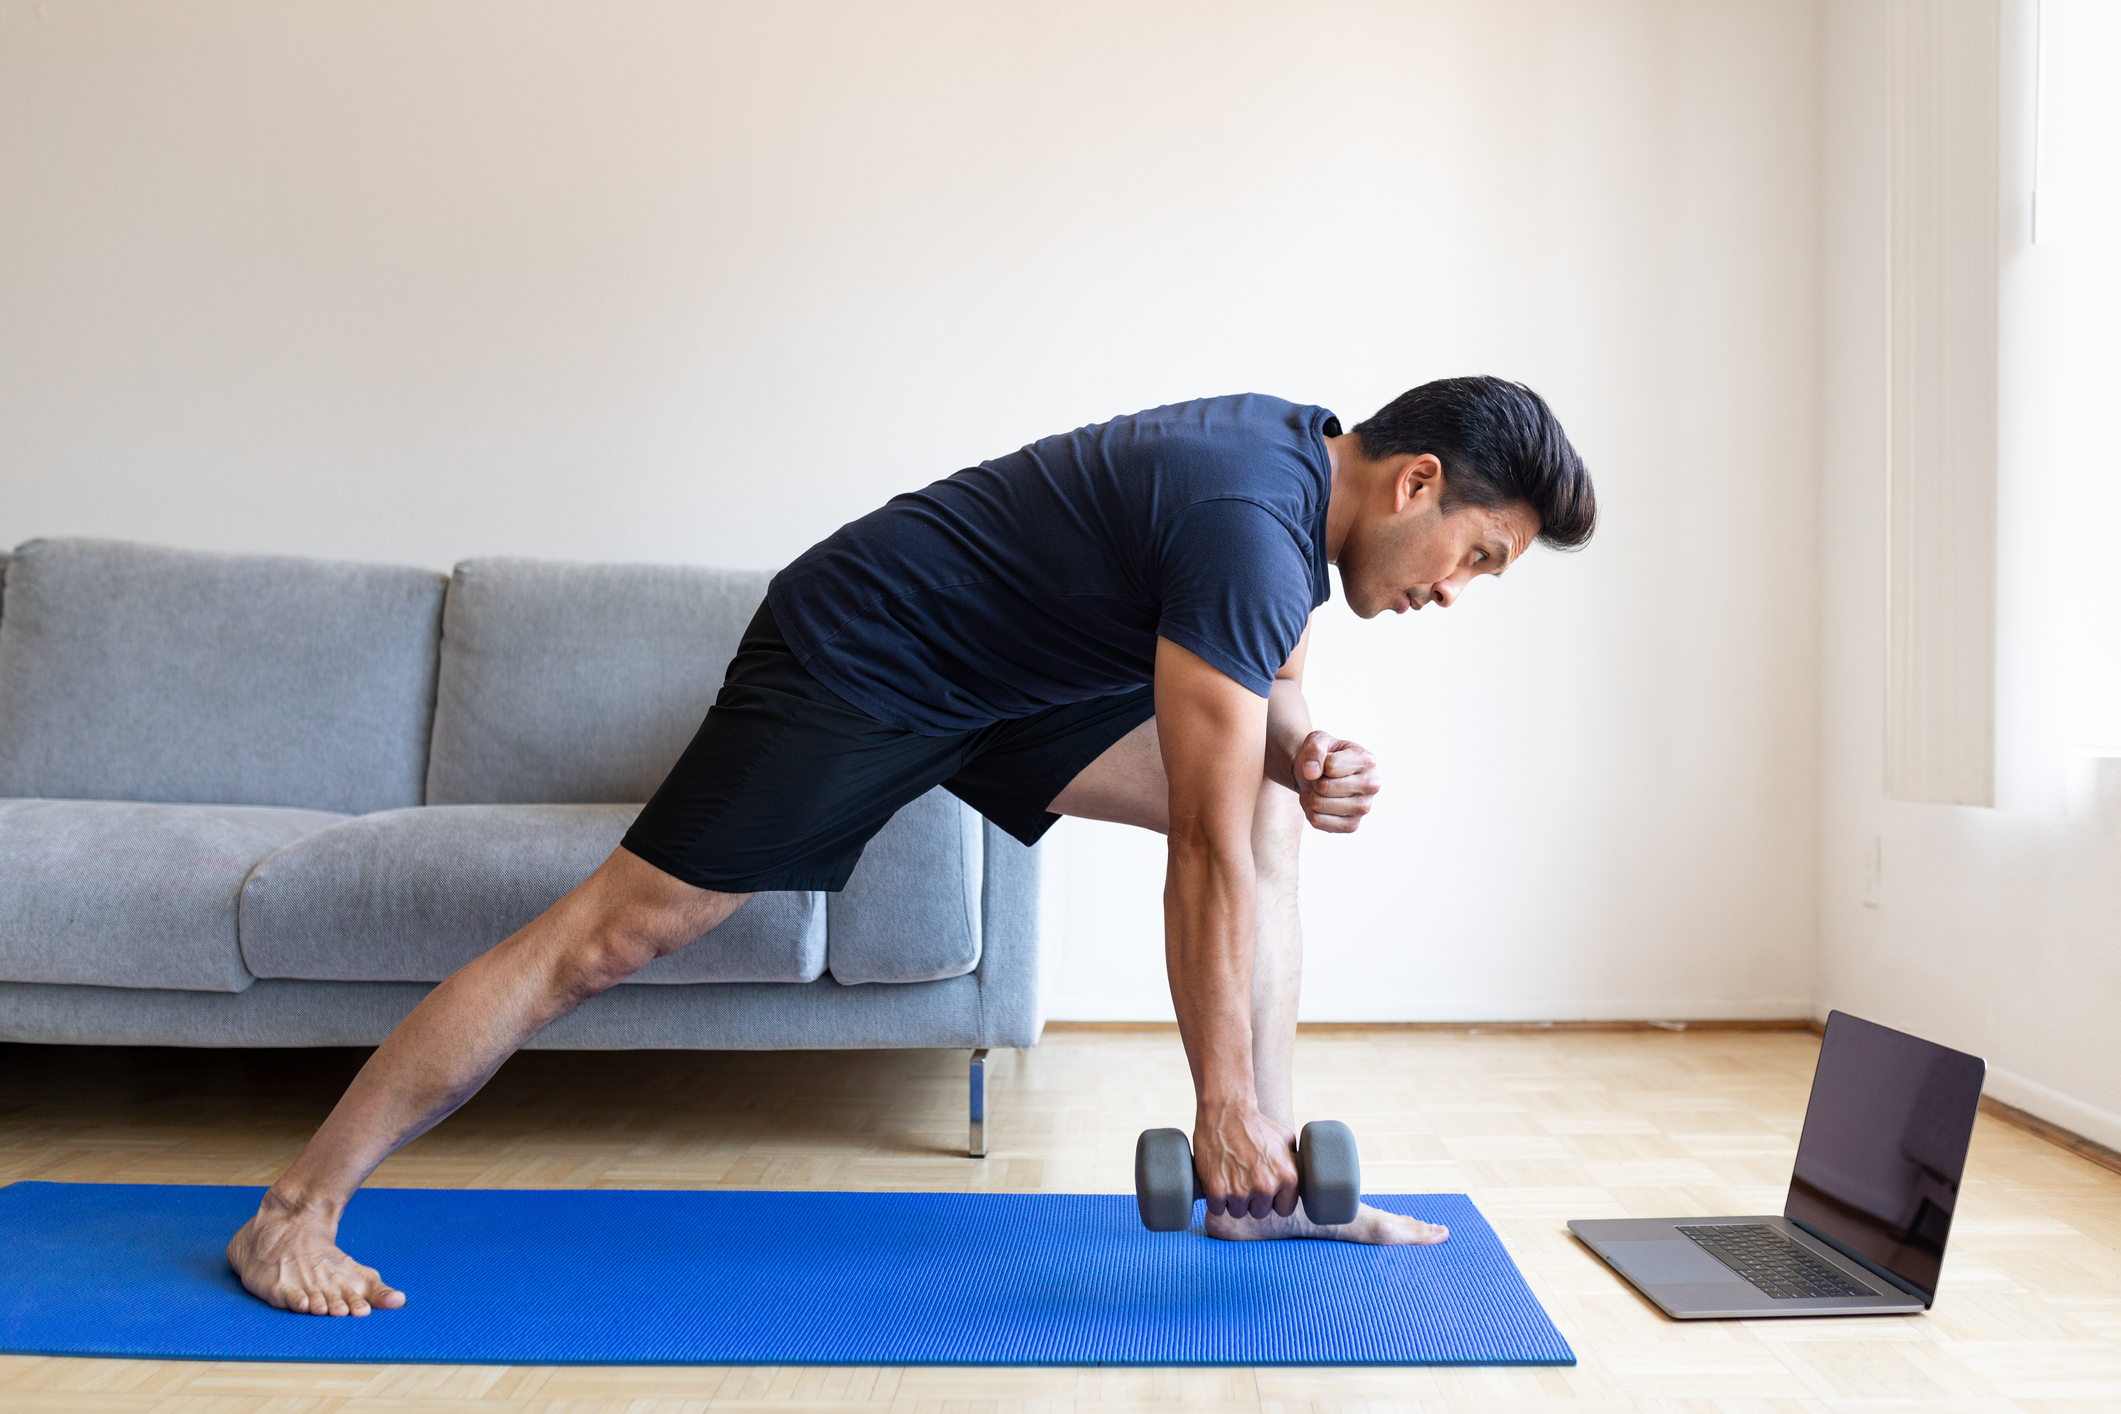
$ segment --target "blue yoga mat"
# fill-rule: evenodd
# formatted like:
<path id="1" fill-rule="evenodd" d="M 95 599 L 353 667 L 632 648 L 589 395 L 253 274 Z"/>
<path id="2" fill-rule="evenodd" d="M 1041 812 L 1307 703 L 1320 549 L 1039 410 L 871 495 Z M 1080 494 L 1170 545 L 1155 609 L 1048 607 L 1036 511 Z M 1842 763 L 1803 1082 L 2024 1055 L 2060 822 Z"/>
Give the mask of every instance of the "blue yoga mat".
<path id="1" fill-rule="evenodd" d="M 1452 1237 L 1439 1247 L 1386 1249 L 1317 1242 L 1220 1243 L 1194 1233 L 1150 1234 L 1140 1227 L 1131 1196 L 801 1192 L 368 1189 L 347 1209 L 340 1244 L 409 1294 L 406 1307 L 361 1318 L 320 1318 L 275 1311 L 243 1293 L 222 1258 L 227 1238 L 256 1210 L 260 1188 L 18 1183 L 0 1189 L 0 1351 L 126 1357 L 503 1364 L 1189 1365 L 1194 1364 L 1574 1364 L 1574 1356 L 1475 1207 L 1461 1194 L 1368 1198 L 1378 1206 L 1450 1225 Z"/>

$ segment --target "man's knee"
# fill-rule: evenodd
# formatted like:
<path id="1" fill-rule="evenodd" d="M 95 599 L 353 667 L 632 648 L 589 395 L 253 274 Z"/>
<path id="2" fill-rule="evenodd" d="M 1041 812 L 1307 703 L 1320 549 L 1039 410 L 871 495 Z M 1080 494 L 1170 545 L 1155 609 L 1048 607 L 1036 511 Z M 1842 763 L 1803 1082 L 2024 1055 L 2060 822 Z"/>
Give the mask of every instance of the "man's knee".
<path id="1" fill-rule="evenodd" d="M 568 990 L 588 994 L 599 992 L 626 979 L 666 952 L 664 925 L 652 912 L 637 907 L 602 915 L 566 948 Z"/>
<path id="2" fill-rule="evenodd" d="M 681 949 L 721 922 L 751 896 L 716 893 L 683 885 L 621 852 L 561 905 L 560 944 L 555 981 L 559 990 L 578 1000 L 616 985 L 657 959 Z"/>

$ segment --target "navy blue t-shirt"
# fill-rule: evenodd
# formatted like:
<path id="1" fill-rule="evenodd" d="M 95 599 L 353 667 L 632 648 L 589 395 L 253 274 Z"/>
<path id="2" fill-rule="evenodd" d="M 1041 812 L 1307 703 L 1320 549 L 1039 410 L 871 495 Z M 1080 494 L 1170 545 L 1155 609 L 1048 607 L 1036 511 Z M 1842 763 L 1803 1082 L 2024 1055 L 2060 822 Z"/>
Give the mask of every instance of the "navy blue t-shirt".
<path id="1" fill-rule="evenodd" d="M 1340 431 L 1328 410 L 1249 393 L 1169 405 L 1047 438 L 894 499 L 805 552 L 771 581 L 769 603 L 783 635 L 805 668 L 843 699 L 883 721 L 925 736 L 950 734 L 1151 683 L 1157 636 L 1169 638 L 1263 697 L 1297 643 L 1313 609 L 1330 598 L 1325 541 L 1330 469 L 1324 437 Z"/>

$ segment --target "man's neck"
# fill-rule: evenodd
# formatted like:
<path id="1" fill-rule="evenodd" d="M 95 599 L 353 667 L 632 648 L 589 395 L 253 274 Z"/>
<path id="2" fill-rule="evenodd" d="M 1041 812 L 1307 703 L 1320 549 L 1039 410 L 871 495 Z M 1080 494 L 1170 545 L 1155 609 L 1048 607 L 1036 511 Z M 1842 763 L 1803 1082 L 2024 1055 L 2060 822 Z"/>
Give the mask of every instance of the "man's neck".
<path id="1" fill-rule="evenodd" d="M 1328 563 L 1337 564 L 1345 541 L 1356 519 L 1359 505 L 1367 486 L 1370 464 L 1362 453 L 1360 440 L 1353 432 L 1325 439 L 1330 464 L 1329 497 L 1326 521 L 1326 549 Z"/>

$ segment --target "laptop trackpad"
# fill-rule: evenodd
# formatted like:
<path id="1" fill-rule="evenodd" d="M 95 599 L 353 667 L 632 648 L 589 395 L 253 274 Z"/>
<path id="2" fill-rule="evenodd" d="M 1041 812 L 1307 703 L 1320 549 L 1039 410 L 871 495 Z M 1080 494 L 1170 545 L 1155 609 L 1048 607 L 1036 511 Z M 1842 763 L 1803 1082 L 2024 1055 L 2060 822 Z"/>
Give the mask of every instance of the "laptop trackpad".
<path id="1" fill-rule="evenodd" d="M 1726 1283 L 1743 1280 L 1719 1260 L 1689 1239 L 1605 1242 L 1600 1246 L 1610 1262 L 1639 1283 Z"/>

